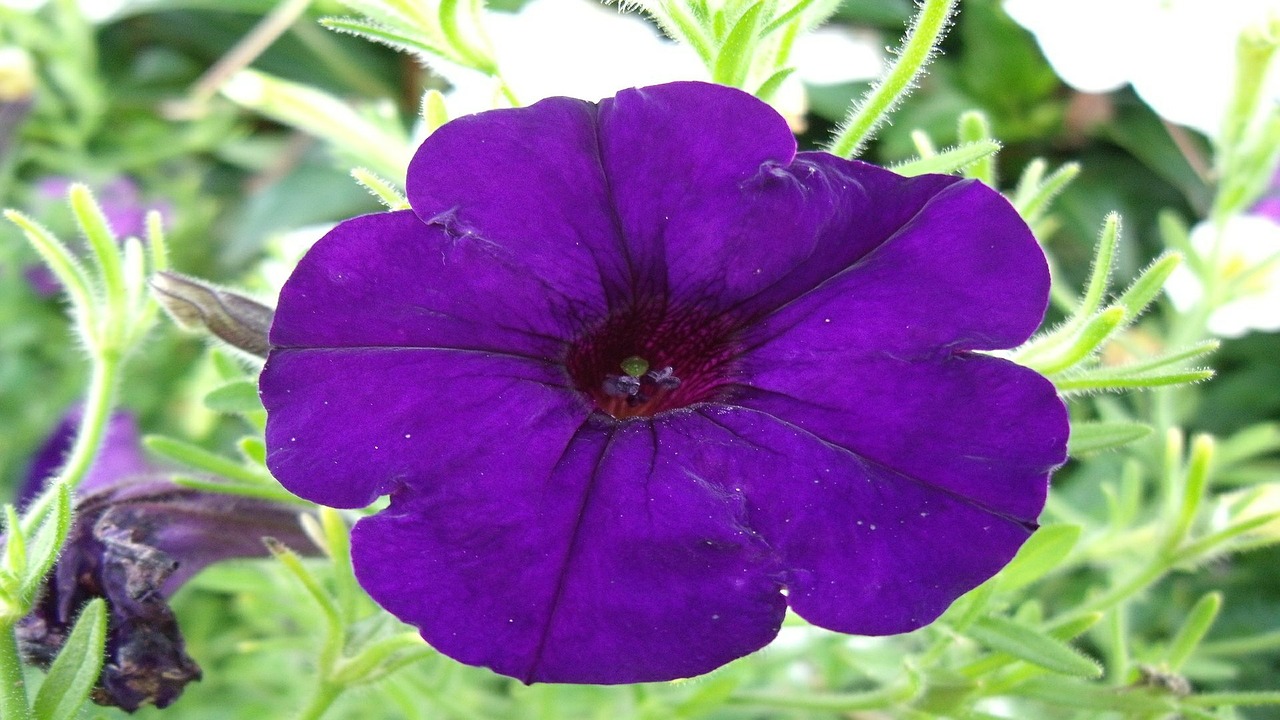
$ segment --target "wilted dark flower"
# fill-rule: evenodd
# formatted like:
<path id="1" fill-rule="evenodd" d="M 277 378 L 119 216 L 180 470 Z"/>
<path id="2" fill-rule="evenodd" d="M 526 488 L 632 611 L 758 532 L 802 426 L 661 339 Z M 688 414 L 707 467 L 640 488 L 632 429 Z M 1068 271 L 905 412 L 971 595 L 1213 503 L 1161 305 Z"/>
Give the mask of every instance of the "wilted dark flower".
<path id="1" fill-rule="evenodd" d="M 19 624 L 18 635 L 23 654 L 32 663 L 47 667 L 64 643 L 82 606 L 93 597 L 105 597 L 110 612 L 105 664 L 92 698 L 95 702 L 132 711 L 147 703 L 164 707 L 176 700 L 188 682 L 201 678 L 200 668 L 186 653 L 183 638 L 167 599 L 200 569 L 226 558 L 265 556 L 262 538 L 269 535 L 301 550 L 310 545 L 299 524 L 296 508 L 234 496 L 195 491 L 177 486 L 142 456 L 133 417 L 119 412 L 109 422 L 106 440 L 77 496 L 74 521 L 67 544 L 48 580 L 43 594 L 34 611 Z M 36 456 L 23 491 L 27 500 L 56 469 L 75 438 L 76 417 L 66 419 Z"/>
<path id="2" fill-rule="evenodd" d="M 976 351 L 1013 347 L 1026 339 L 1043 319 L 1049 282 L 1045 259 L 1024 222 L 998 192 L 950 175 L 904 178 L 875 166 L 797 149 L 782 117 L 746 93 L 709 84 L 679 83 L 622 92 L 597 104 L 564 98 L 461 118 L 430 135 L 410 164 L 407 189 L 412 208 L 342 222 L 310 251 L 282 290 L 260 388 L 268 414 L 268 464 L 285 486 L 309 500 L 353 508 L 390 493 L 390 507 L 356 525 L 352 546 L 357 577 L 372 596 L 446 654 L 527 681 L 614 683 L 664 680 L 703 673 L 769 643 L 789 606 L 816 625 L 848 633 L 889 634 L 917 629 L 1004 565 L 1036 526 L 1050 472 L 1066 458 L 1067 414 L 1051 383 L 1030 370 Z"/>

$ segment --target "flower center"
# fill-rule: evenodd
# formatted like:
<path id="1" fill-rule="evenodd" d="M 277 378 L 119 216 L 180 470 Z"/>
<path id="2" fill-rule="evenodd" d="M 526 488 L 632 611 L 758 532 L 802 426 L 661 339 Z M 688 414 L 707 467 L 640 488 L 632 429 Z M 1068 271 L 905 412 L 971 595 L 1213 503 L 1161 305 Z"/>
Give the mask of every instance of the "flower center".
<path id="1" fill-rule="evenodd" d="M 600 410 L 620 419 L 652 416 L 658 413 L 716 399 L 723 394 L 723 386 L 730 382 L 736 325 L 732 318 L 713 316 L 696 308 L 671 308 L 659 303 L 615 313 L 598 326 L 588 331 L 572 344 L 565 364 L 577 387 Z"/>

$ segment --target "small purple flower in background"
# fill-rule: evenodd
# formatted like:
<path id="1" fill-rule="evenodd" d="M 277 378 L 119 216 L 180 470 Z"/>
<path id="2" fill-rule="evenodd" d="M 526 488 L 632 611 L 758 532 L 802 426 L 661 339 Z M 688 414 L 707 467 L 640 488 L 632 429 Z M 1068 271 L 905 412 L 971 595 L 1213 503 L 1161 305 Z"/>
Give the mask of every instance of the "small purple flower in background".
<path id="1" fill-rule="evenodd" d="M 154 208 L 166 216 L 172 211 L 166 202 L 148 203 L 143 199 L 135 182 L 126 176 L 117 176 L 93 188 L 94 194 L 110 227 L 118 237 L 145 237 L 145 219 L 148 212 Z M 70 188 L 77 181 L 70 178 L 54 176 L 44 178 L 35 184 L 34 193 L 37 199 L 48 204 L 65 202 Z M 43 297 L 51 297 L 61 292 L 61 286 L 50 270 L 41 263 L 24 269 L 24 276 L 34 292 Z"/>
<path id="2" fill-rule="evenodd" d="M 269 502 L 181 488 L 144 458 L 134 419 L 126 413 L 117 413 L 110 419 L 104 444 L 77 495 L 74 520 L 65 547 L 48 579 L 42 596 L 32 613 L 17 626 L 20 648 L 27 661 L 47 668 L 65 642 L 82 605 L 95 597 L 105 597 L 109 610 L 106 661 L 92 697 L 95 702 L 132 711 L 147 703 L 165 708 L 179 697 L 187 683 L 201 678 L 200 668 L 187 654 L 178 623 L 166 600 L 203 567 L 230 558 L 266 556 L 262 538 L 267 535 L 304 552 L 312 546 L 300 526 L 297 509 Z M 20 502 L 29 501 L 60 466 L 73 441 L 78 419 L 72 412 L 37 453 L 20 493 Z"/>
<path id="3" fill-rule="evenodd" d="M 998 192 L 949 175 L 904 178 L 874 166 L 797 149 L 785 121 L 765 104 L 740 91 L 698 82 L 624 91 L 597 104 L 565 98 L 460 118 L 428 137 L 409 167 L 410 210 L 365 216 L 340 224 L 306 255 L 281 293 L 260 388 L 268 414 L 268 464 L 287 489 L 322 504 L 351 509 L 390 493 L 390 507 L 358 523 L 352 535 L 356 574 L 367 592 L 444 654 L 530 682 L 627 683 L 695 676 L 763 647 L 776 635 L 787 606 L 816 625 L 842 632 L 877 635 L 909 631 L 933 621 L 953 600 L 1001 569 L 1035 528 L 1051 471 L 1065 460 L 1067 413 L 1050 382 L 1028 369 L 975 351 L 1008 348 L 1023 342 L 1043 320 L 1049 282 L 1045 259 L 1025 224 Z"/>

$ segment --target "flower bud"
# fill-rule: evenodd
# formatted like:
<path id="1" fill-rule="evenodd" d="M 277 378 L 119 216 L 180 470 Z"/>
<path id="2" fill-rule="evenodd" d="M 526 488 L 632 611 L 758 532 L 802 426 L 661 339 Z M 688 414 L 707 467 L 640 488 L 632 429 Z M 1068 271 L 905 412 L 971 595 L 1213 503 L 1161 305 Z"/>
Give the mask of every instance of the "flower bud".
<path id="1" fill-rule="evenodd" d="M 162 271 L 151 277 L 151 287 L 159 303 L 178 324 L 189 329 L 204 329 L 230 345 L 250 354 L 265 358 L 270 348 L 268 335 L 274 314 L 273 309 L 254 300 L 172 272 Z"/>

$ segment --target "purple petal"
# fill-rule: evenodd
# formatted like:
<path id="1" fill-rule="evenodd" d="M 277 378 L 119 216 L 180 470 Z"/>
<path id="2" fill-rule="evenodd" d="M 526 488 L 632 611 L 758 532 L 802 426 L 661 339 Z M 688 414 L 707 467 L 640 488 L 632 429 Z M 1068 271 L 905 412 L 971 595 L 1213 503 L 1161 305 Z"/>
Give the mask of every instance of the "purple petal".
<path id="1" fill-rule="evenodd" d="M 577 327 L 568 318 L 581 307 L 602 302 L 588 293 L 550 286 L 537 277 L 526 258 L 500 246 L 475 238 L 460 240 L 437 228 L 422 224 L 412 212 L 404 211 L 358 217 L 338 225 L 307 252 L 281 293 L 270 337 L 276 347 L 337 348 L 445 348 L 500 351 L 542 357 L 563 355 L 565 327 Z"/>
<path id="2" fill-rule="evenodd" d="M 769 543 L 787 569 L 784 577 L 790 606 L 803 617 L 821 627 L 848 633 L 880 635 L 911 631 L 935 619 L 951 602 L 994 574 L 1011 559 L 1035 525 L 939 486 L 866 460 L 811 433 L 770 416 L 749 409 L 705 406 L 697 410 L 708 422 L 691 430 L 682 442 L 665 437 L 663 452 L 678 453 L 694 472 L 747 494 L 751 527 Z M 1004 479 L 994 473 L 988 480 L 997 485 Z M 1008 489 L 1010 495 L 1024 488 Z"/>
<path id="3" fill-rule="evenodd" d="M 611 191 L 613 207 L 640 287 L 651 292 L 670 289 L 673 295 L 697 298 L 734 296 L 769 280 L 777 267 L 786 268 L 808 252 L 814 219 L 822 216 L 827 196 L 814 203 L 814 212 L 794 213 L 804 201 L 805 188 L 782 169 L 795 155 L 796 143 L 784 119 L 763 102 L 739 90 L 701 83 L 675 83 L 626 91 L 599 103 L 599 153 Z M 758 268 L 767 268 L 770 277 L 761 277 Z M 783 237 L 797 242 L 776 242 Z M 696 107 L 697 119 L 689 117 Z"/>
<path id="4" fill-rule="evenodd" d="M 920 194 L 908 191 L 902 208 L 915 209 L 901 224 L 878 227 L 871 235 L 890 232 L 876 249 L 753 327 L 748 342 L 765 344 L 753 354 L 752 365 L 786 369 L 792 362 L 822 357 L 853 362 L 852 357 L 935 355 L 958 349 L 995 349 L 1012 347 L 1027 339 L 1041 323 L 1047 304 L 1049 277 L 1045 257 L 1024 222 L 998 193 L 976 182 L 960 182 L 943 187 L 919 206 Z M 910 182 L 864 165 L 862 175 L 886 185 L 909 186 Z M 891 210 L 898 199 L 886 186 L 878 205 Z"/>
<path id="5" fill-rule="evenodd" d="M 909 362 L 890 357 L 848 359 L 835 355 L 760 367 L 748 385 L 740 388 L 734 404 L 764 412 L 870 462 L 973 500 L 1024 521 L 1035 521 L 1044 503 L 1049 473 L 1065 461 L 1065 445 L 1068 432 L 1067 413 L 1052 384 L 1032 371 L 1003 360 L 985 356 L 956 355 L 929 361 Z M 841 371 L 822 374 L 821 368 L 835 366 Z"/>
<path id="6" fill-rule="evenodd" d="M 450 656 L 531 682 L 623 683 L 666 680 L 700 674 L 761 647 L 777 633 L 785 606 L 776 581 L 766 570 L 773 562 L 767 546 L 747 527 L 744 497 L 694 474 L 668 448 L 659 423 L 633 422 L 619 425 L 592 422 L 550 454 L 544 444 L 530 445 L 541 466 L 502 471 L 473 471 L 421 491 L 393 497 L 391 508 L 358 524 L 353 535 L 353 558 L 361 584 L 388 610 L 420 628 L 426 641 Z"/>
<path id="7" fill-rule="evenodd" d="M 269 468 L 289 490 L 309 500 L 336 507 L 361 507 L 405 484 L 419 490 L 472 473 L 518 475 L 538 472 L 536 453 L 545 448 L 563 448 L 590 410 L 581 395 L 566 385 L 569 381 L 563 368 L 518 357 L 483 352 L 440 349 L 338 348 L 334 349 L 274 349 L 261 376 L 261 396 L 268 413 L 267 439 Z"/>
<path id="8" fill-rule="evenodd" d="M 604 307 L 606 299 L 618 300 L 631 281 L 608 194 L 608 183 L 600 166 L 594 104 L 568 98 L 549 98 L 524 109 L 487 112 L 459 118 L 438 129 L 423 143 L 409 166 L 406 192 L 413 208 L 422 221 L 447 234 L 460 247 L 478 246 L 500 257 L 518 259 L 524 269 L 553 294 L 567 293 L 595 307 Z M 492 287 L 496 294 L 505 291 L 499 286 Z"/>

